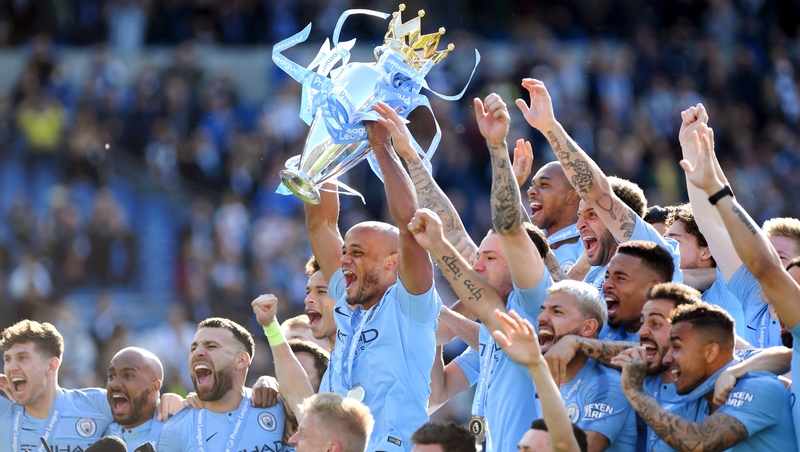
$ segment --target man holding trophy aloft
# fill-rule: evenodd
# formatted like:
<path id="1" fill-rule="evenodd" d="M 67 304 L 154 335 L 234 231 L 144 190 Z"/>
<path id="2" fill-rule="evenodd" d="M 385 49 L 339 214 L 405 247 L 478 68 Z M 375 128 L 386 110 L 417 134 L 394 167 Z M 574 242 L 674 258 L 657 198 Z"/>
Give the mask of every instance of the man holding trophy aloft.
<path id="1" fill-rule="evenodd" d="M 398 227 L 379 222 L 358 223 L 346 233 L 343 241 L 338 228 L 338 194 L 323 190 L 319 205 L 306 203 L 306 227 L 313 252 L 329 285 L 329 293 L 337 302 L 334 313 L 338 334 L 328 370 L 320 388 L 320 392 L 334 392 L 360 400 L 369 407 L 376 423 L 367 450 L 411 450 L 410 437 L 414 430 L 428 420 L 427 403 L 430 393 L 430 374 L 435 352 L 435 330 L 441 302 L 434 288 L 432 263 L 428 254 L 415 240 L 407 227 L 418 206 L 413 186 L 392 146 L 412 147 L 410 135 L 403 121 L 396 112 L 383 102 L 372 107 L 383 117 L 376 122 L 367 122 L 369 141 L 383 176 L 389 210 Z"/>

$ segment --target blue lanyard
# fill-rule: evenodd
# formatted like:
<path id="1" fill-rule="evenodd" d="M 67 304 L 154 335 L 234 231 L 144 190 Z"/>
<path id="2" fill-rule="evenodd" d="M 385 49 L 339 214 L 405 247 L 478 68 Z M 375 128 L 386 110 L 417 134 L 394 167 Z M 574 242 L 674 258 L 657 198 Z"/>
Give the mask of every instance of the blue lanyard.
<path id="1" fill-rule="evenodd" d="M 376 314 L 380 306 L 381 302 L 379 302 L 368 310 L 363 312 L 360 307 L 356 308 L 362 313 L 362 319 L 358 326 L 348 337 L 343 350 L 343 355 L 344 365 L 341 369 L 342 384 L 346 390 L 351 388 L 353 384 L 352 377 L 352 370 L 354 363 L 356 352 L 358 348 L 358 342 L 361 337 L 364 327 Z"/>
<path id="2" fill-rule="evenodd" d="M 239 435 L 244 429 L 244 425 L 246 422 L 245 416 L 250 409 L 251 401 L 250 394 L 246 391 L 239 408 L 239 413 L 235 422 L 227 436 L 226 447 L 225 452 L 237 451 L 238 439 Z M 204 426 L 203 422 L 206 409 L 196 410 L 195 415 L 196 439 L 199 452 L 205 452 L 205 439 L 203 433 Z"/>
<path id="3" fill-rule="evenodd" d="M 475 405 L 473 408 L 473 414 L 477 416 L 484 416 L 488 389 L 488 377 L 492 374 L 495 361 L 493 355 L 495 342 L 493 338 L 490 338 L 485 347 L 484 352 L 484 356 L 481 357 L 480 374 L 475 396 Z"/>
<path id="4" fill-rule="evenodd" d="M 548 245 L 552 245 L 559 242 L 577 237 L 580 235 L 577 229 L 576 224 L 574 224 L 562 229 L 547 237 Z"/>
<path id="5" fill-rule="evenodd" d="M 59 389 L 48 419 L 45 424 L 45 432 L 41 435 L 47 443 L 50 439 L 51 434 L 57 430 L 57 427 L 63 416 L 65 397 Z M 19 444 L 20 425 L 24 410 L 23 406 L 18 405 L 15 409 L 13 431 L 12 449 L 16 452 Z M 43 443 L 37 450 L 39 452 L 45 452 Z"/>

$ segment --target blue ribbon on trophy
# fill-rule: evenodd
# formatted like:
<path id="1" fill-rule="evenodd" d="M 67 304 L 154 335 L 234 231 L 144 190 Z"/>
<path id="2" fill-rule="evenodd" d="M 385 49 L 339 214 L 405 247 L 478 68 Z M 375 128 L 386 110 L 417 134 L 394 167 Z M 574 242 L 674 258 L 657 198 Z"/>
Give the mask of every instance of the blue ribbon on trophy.
<path id="1" fill-rule="evenodd" d="M 338 39 L 343 25 L 348 17 L 355 14 L 364 14 L 386 19 L 389 14 L 363 9 L 346 10 L 339 18 L 331 42 L 327 38 L 308 67 L 303 67 L 285 57 L 282 52 L 307 40 L 311 29 L 311 23 L 295 35 L 277 43 L 273 48 L 272 60 L 286 73 L 303 85 L 300 118 L 311 127 L 301 154 L 287 160 L 277 192 L 283 194 L 295 194 L 308 203 L 319 203 L 319 191 L 324 183 L 331 182 L 343 193 L 363 197 L 336 178 L 366 158 L 374 173 L 383 181 L 382 175 L 368 142 L 365 120 L 377 120 L 380 116 L 370 108 L 380 100 L 395 109 L 404 120 L 418 105 L 427 108 L 433 117 L 437 132 L 426 152 L 412 137 L 412 142 L 427 169 L 431 171 L 430 161 L 440 141 L 441 131 L 427 96 L 419 92 L 423 89 L 445 100 L 458 100 L 463 96 L 480 60 L 480 54 L 475 50 L 476 60 L 469 81 L 459 94 L 452 96 L 443 95 L 430 89 L 425 79 L 428 72 L 454 48 L 451 43 L 445 50 L 437 51 L 436 47 L 445 31 L 442 27 L 437 33 L 425 35 L 420 34 L 420 20 L 425 11 L 420 11 L 417 17 L 405 23 L 401 22 L 401 13 L 406 7 L 401 4 L 398 12 L 393 13 L 383 45 L 374 49 L 377 63 L 348 62 L 356 39 L 340 43 Z"/>

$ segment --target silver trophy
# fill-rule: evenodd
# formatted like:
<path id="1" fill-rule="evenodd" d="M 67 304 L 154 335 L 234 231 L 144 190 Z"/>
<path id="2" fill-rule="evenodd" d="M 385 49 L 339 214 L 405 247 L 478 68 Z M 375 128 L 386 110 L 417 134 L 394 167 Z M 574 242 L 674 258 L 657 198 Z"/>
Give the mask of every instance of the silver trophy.
<path id="1" fill-rule="evenodd" d="M 398 12 L 393 13 L 383 45 L 375 48 L 376 63 L 344 63 L 349 56 L 349 46 L 338 43 L 339 30 L 345 18 L 355 12 L 349 11 L 342 15 L 334 35 L 334 49 L 329 51 L 327 39 L 314 62 L 307 68 L 302 68 L 283 57 L 280 52 L 306 39 L 310 28 L 277 44 L 273 51 L 273 59 L 279 67 L 304 85 L 303 110 L 310 114 L 310 129 L 301 154 L 290 159 L 280 174 L 283 185 L 292 193 L 311 204 L 319 204 L 321 186 L 330 181 L 351 194 L 358 194 L 336 179 L 366 158 L 370 157 L 372 149 L 367 140 L 367 131 L 362 121 L 377 119 L 378 114 L 370 109 L 378 101 L 385 101 L 404 118 L 417 106 L 422 105 L 430 109 L 429 100 L 419 92 L 423 87 L 427 88 L 424 78 L 431 67 L 442 60 L 455 47 L 451 44 L 444 50 L 437 52 L 436 48 L 445 30 L 441 27 L 437 33 L 420 35 L 420 23 L 425 11 L 420 11 L 417 17 L 405 23 L 401 21 L 401 12 L 406 8 L 401 4 Z M 332 62 L 342 59 L 344 66 L 331 72 L 331 79 L 326 77 Z M 358 10 L 358 13 L 387 17 L 381 13 Z M 461 98 L 459 96 L 438 96 L 448 99 Z M 438 144 L 438 132 L 431 149 Z M 376 164 L 371 162 L 373 169 L 380 175 Z M 315 73 L 310 70 L 319 67 Z"/>

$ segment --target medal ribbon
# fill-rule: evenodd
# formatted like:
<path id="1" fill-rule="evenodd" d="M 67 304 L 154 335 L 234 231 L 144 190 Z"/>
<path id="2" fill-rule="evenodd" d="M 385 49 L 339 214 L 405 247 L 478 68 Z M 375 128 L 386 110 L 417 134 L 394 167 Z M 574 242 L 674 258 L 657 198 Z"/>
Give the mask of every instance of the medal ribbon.
<path id="1" fill-rule="evenodd" d="M 51 435 L 56 429 L 61 420 L 64 409 L 65 397 L 59 389 L 49 416 L 46 421 L 45 426 L 46 430 L 42 436 L 46 442 L 49 440 Z M 12 450 L 17 451 L 19 446 L 19 438 L 21 422 L 24 410 L 23 406 L 17 405 L 15 409 L 14 416 Z M 37 450 L 39 452 L 45 452 L 43 443 Z"/>
<path id="2" fill-rule="evenodd" d="M 247 389 L 239 408 L 239 413 L 227 436 L 225 452 L 229 452 L 236 451 L 239 440 L 239 435 L 244 429 L 244 424 L 246 424 L 246 420 L 245 416 L 250 409 L 251 399 L 249 391 Z M 197 442 L 198 452 L 205 452 L 205 439 L 203 433 L 204 424 L 203 423 L 206 409 L 195 410 L 194 414 L 196 433 L 195 438 Z"/>
<path id="3" fill-rule="evenodd" d="M 381 302 L 379 302 L 367 311 L 362 311 L 362 319 L 357 328 L 347 339 L 343 353 L 346 357 L 345 362 L 345 366 L 341 369 L 342 383 L 345 389 L 349 390 L 353 386 L 352 377 L 352 369 L 354 362 L 359 339 L 361 338 L 362 332 L 367 322 L 373 318 L 379 309 Z M 361 309 L 360 305 L 357 309 Z"/>

